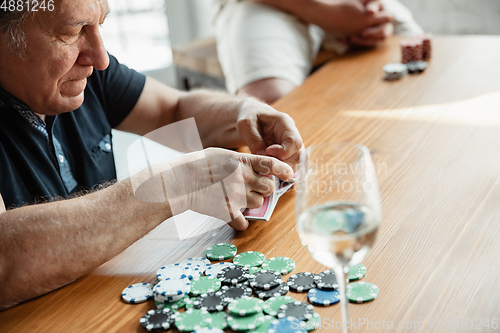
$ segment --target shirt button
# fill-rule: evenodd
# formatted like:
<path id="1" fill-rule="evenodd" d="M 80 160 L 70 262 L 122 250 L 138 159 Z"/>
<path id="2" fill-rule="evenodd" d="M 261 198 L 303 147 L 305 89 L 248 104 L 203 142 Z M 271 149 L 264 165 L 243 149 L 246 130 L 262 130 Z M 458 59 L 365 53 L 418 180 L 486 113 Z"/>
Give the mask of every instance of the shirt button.
<path id="1" fill-rule="evenodd" d="M 63 155 L 61 155 L 63 154 L 59 155 L 59 161 L 62 163 L 64 163 L 65 159 Z"/>
<path id="2" fill-rule="evenodd" d="M 106 149 L 111 150 L 111 144 L 107 143 L 105 145 Z"/>

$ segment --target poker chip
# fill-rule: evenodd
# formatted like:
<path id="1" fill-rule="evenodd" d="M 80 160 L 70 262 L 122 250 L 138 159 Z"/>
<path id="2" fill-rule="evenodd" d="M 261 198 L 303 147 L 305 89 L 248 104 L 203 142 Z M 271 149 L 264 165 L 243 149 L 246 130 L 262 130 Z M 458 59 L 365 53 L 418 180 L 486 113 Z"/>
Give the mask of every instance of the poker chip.
<path id="1" fill-rule="evenodd" d="M 209 247 L 205 252 L 206 255 L 208 259 L 213 260 L 219 260 L 219 261 L 231 258 L 235 256 L 237 252 L 237 248 L 235 245 L 227 243 L 219 243 Z"/>
<path id="2" fill-rule="evenodd" d="M 183 295 L 165 296 L 161 295 L 157 293 L 153 292 L 153 296 L 155 301 L 160 302 L 175 302 L 184 298 L 187 295 Z"/>
<path id="3" fill-rule="evenodd" d="M 295 264 L 293 260 L 287 257 L 274 257 L 267 260 L 262 264 L 262 268 L 265 270 L 273 270 L 278 272 L 282 274 L 287 274 L 291 272 L 292 272 L 295 267 Z"/>
<path id="4" fill-rule="evenodd" d="M 259 252 L 253 251 L 247 251 L 249 252 L 244 252 L 237 255 L 233 258 L 233 263 L 240 266 L 249 267 L 256 267 L 260 266 L 264 263 L 265 259 L 265 255 Z"/>
<path id="5" fill-rule="evenodd" d="M 262 325 L 265 321 L 265 317 L 261 312 L 250 315 L 241 317 L 242 316 L 233 316 L 229 315 L 227 318 L 228 325 L 232 329 L 236 331 L 244 331 L 253 330 Z"/>
<path id="6" fill-rule="evenodd" d="M 199 296 L 206 293 L 218 291 L 221 287 L 221 281 L 215 277 L 211 276 L 203 276 L 192 280 L 191 283 L 190 296 Z"/>
<path id="7" fill-rule="evenodd" d="M 244 297 L 251 297 L 252 295 L 252 289 L 249 287 L 245 286 L 241 284 L 236 284 L 238 285 L 230 286 L 222 286 L 219 292 L 221 293 L 226 301 L 231 302 L 234 300 Z"/>
<path id="8" fill-rule="evenodd" d="M 154 310 L 149 310 L 140 320 L 140 325 L 148 331 L 155 331 L 162 330 L 162 331 L 170 329 L 172 324 L 176 321 L 178 314 L 170 309 L 158 309 Z"/>
<path id="9" fill-rule="evenodd" d="M 176 316 L 175 322 L 175 326 L 181 331 L 187 332 L 191 332 L 197 329 L 204 327 L 210 327 L 212 320 L 209 312 L 205 310 L 200 310 L 191 308 Z"/>
<path id="10" fill-rule="evenodd" d="M 313 317 L 305 322 L 307 331 L 312 331 L 320 327 L 321 325 L 321 316 L 316 312 L 314 312 Z"/>
<path id="11" fill-rule="evenodd" d="M 367 282 L 359 281 L 361 282 L 354 282 L 347 285 L 346 290 L 346 295 L 349 300 L 354 303 L 363 303 L 371 301 L 378 297 L 379 293 L 379 288 L 375 285 L 371 283 Z"/>
<path id="12" fill-rule="evenodd" d="M 222 284 L 229 285 L 235 285 L 243 282 L 247 280 L 249 276 L 249 269 L 241 266 L 230 266 L 232 267 L 227 267 L 223 269 L 217 274 L 217 278 L 221 281 Z"/>
<path id="13" fill-rule="evenodd" d="M 279 319 L 272 321 L 268 329 L 268 333 L 305 333 L 306 331 L 304 325 L 300 325 L 301 321 L 296 318 L 292 317 L 284 317 Z"/>
<path id="14" fill-rule="evenodd" d="M 161 267 L 157 272 L 156 276 L 159 281 L 164 280 L 174 280 L 186 278 L 193 279 L 193 273 L 189 266 L 182 266 L 176 262 L 176 264 L 172 264 Z"/>
<path id="15" fill-rule="evenodd" d="M 316 286 L 314 277 L 315 278 L 316 274 L 309 272 L 302 272 L 290 276 L 288 279 L 287 283 L 289 287 L 293 290 L 297 292 L 305 292 Z"/>
<path id="16" fill-rule="evenodd" d="M 201 257 L 192 257 L 181 261 L 180 265 L 181 265 L 198 268 L 199 269 L 195 271 L 201 272 L 200 276 L 204 273 L 207 268 L 211 266 L 211 264 L 209 260 L 205 258 Z"/>
<path id="17" fill-rule="evenodd" d="M 262 271 L 262 268 L 258 267 L 248 267 L 250 274 L 253 274 L 259 271 Z"/>
<path id="18" fill-rule="evenodd" d="M 209 312 L 216 312 L 223 311 L 229 302 L 225 300 L 222 293 L 209 292 L 201 295 L 193 302 L 194 309 L 201 309 L 205 310 Z"/>
<path id="19" fill-rule="evenodd" d="M 153 289 L 153 293 L 166 297 L 178 296 L 182 295 L 181 299 L 184 295 L 188 294 L 191 288 L 191 284 L 189 279 L 180 279 L 176 280 L 164 280 L 160 281 L 157 285 L 155 285 Z"/>
<path id="20" fill-rule="evenodd" d="M 168 308 L 174 310 L 178 310 L 182 308 L 186 305 L 186 300 L 190 298 L 186 296 L 186 297 L 183 298 L 177 301 L 171 302 L 167 302 L 155 301 L 155 305 L 157 309 L 161 309 Z"/>
<path id="21" fill-rule="evenodd" d="M 426 61 L 420 60 L 418 61 L 413 61 L 406 64 L 407 67 L 409 72 L 410 73 L 414 74 L 415 73 L 420 73 L 424 71 L 427 68 L 428 64 Z"/>
<path id="22" fill-rule="evenodd" d="M 269 315 L 265 315 L 264 317 L 264 321 L 262 324 L 252 331 L 249 331 L 249 333 L 267 333 L 268 331 L 268 329 L 272 321 L 276 320 L 275 319 L 274 317 Z"/>
<path id="23" fill-rule="evenodd" d="M 137 283 L 132 285 L 131 285 L 124 289 L 122 293 L 122 298 L 126 303 L 136 304 L 141 303 L 153 298 L 153 285 L 148 283 Z"/>
<path id="24" fill-rule="evenodd" d="M 273 316 L 277 316 L 279 310 L 282 305 L 295 302 L 297 301 L 293 297 L 287 296 L 279 296 L 277 297 L 272 297 L 267 300 L 264 304 L 263 307 L 263 311 L 267 314 Z"/>
<path id="25" fill-rule="evenodd" d="M 309 290 L 308 294 L 308 298 L 310 302 L 316 305 L 320 305 L 329 306 L 338 303 L 340 300 L 340 295 L 338 291 L 336 290 L 322 290 L 315 288 L 313 288 Z"/>
<path id="26" fill-rule="evenodd" d="M 411 36 L 413 37 L 406 38 L 400 41 L 402 58 L 402 63 L 405 64 L 414 61 L 423 60 L 423 39 L 419 36 Z"/>
<path id="27" fill-rule="evenodd" d="M 262 312 L 264 302 L 260 299 L 249 297 L 243 297 L 233 301 L 233 302 L 229 303 L 228 308 L 229 313 L 240 316 L 247 316 Z"/>
<path id="28" fill-rule="evenodd" d="M 429 59 L 431 56 L 432 50 L 431 45 L 432 35 L 427 33 L 420 36 L 422 40 L 423 44 L 423 59 Z"/>
<path id="29" fill-rule="evenodd" d="M 277 286 L 282 280 L 281 274 L 273 270 L 262 270 L 253 274 L 249 275 L 248 279 L 250 287 L 259 289 L 268 290 Z"/>
<path id="30" fill-rule="evenodd" d="M 318 274 L 314 277 L 315 283 L 318 289 L 325 290 L 334 290 L 338 289 L 338 283 L 336 277 L 336 276 L 333 270 L 327 270 Z"/>
<path id="31" fill-rule="evenodd" d="M 228 317 L 227 313 L 223 312 L 216 312 L 210 314 L 212 320 L 211 327 L 218 328 L 223 330 L 228 327 L 227 318 Z"/>
<path id="32" fill-rule="evenodd" d="M 194 308 L 193 302 L 198 298 L 196 297 L 187 297 L 189 298 L 185 298 L 185 303 L 186 303 L 185 305 L 186 309 Z"/>
<path id="33" fill-rule="evenodd" d="M 204 327 L 195 330 L 194 333 L 223 333 L 225 332 L 221 329 L 214 327 Z"/>
<path id="34" fill-rule="evenodd" d="M 294 302 L 281 305 L 278 311 L 278 318 L 292 317 L 296 318 L 301 321 L 311 319 L 314 313 L 314 309 L 312 305 L 304 303 L 299 301 Z"/>
<path id="35" fill-rule="evenodd" d="M 220 262 L 222 263 L 217 263 L 212 265 L 206 269 L 205 274 L 207 276 L 213 276 L 217 277 L 217 274 L 225 268 L 235 266 L 235 264 L 226 262 Z"/>
<path id="36" fill-rule="evenodd" d="M 383 70 L 385 74 L 385 79 L 388 80 L 397 80 L 402 78 L 408 74 L 408 68 L 405 64 L 399 63 L 391 63 L 383 66 Z"/>
<path id="37" fill-rule="evenodd" d="M 349 281 L 356 281 L 363 278 L 366 274 L 366 267 L 362 264 L 361 263 L 351 267 L 349 273 L 348 272 L 348 277 Z"/>
<path id="38" fill-rule="evenodd" d="M 289 287 L 284 281 L 280 281 L 280 283 L 276 286 L 268 290 L 262 290 L 254 289 L 254 291 L 259 298 L 262 299 L 266 300 L 272 297 L 284 296 L 289 291 Z"/>

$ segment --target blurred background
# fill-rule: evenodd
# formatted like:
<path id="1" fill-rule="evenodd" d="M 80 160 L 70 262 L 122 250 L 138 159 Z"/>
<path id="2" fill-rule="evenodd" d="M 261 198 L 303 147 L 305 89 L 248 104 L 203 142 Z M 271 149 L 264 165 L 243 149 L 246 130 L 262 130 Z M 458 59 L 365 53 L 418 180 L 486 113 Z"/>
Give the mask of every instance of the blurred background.
<path id="1" fill-rule="evenodd" d="M 123 63 L 132 68 L 152 76 L 169 85 L 180 88 L 184 88 L 174 65 L 172 52 L 173 48 L 213 35 L 212 18 L 216 11 L 217 0 L 108 0 L 111 12 L 101 30 L 104 41 L 108 51 L 114 55 Z M 412 11 L 417 22 L 428 32 L 435 34 L 475 34 L 500 35 L 500 0 L 399 0 Z"/>

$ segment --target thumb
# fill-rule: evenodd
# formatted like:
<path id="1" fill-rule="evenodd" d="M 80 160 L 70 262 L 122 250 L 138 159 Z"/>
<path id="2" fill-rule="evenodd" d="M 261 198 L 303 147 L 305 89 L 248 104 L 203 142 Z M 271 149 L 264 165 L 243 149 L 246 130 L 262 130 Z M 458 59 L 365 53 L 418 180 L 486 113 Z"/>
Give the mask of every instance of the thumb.
<path id="1" fill-rule="evenodd" d="M 259 155 L 265 155 L 266 151 L 267 144 L 263 138 L 256 124 L 258 123 L 249 119 L 245 119 L 245 121 L 238 122 L 237 126 L 238 132 L 243 140 L 247 145 L 250 149 L 251 153 Z"/>
<path id="2" fill-rule="evenodd" d="M 240 211 L 237 211 L 234 217 L 235 217 L 232 221 L 228 223 L 228 225 L 237 231 L 243 231 L 247 229 L 249 225 L 249 223 L 245 218 Z"/>

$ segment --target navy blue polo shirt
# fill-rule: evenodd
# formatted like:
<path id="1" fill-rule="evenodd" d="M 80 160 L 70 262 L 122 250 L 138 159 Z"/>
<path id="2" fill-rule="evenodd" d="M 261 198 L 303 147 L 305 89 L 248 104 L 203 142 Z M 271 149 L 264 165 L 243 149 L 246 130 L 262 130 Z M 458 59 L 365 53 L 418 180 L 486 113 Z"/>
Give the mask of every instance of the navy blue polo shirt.
<path id="1" fill-rule="evenodd" d="M 46 116 L 45 123 L 25 105 L 7 92 L 0 88 L 0 191 L 7 209 L 68 197 L 83 190 L 89 190 L 105 182 L 117 180 L 111 138 L 111 129 L 119 125 L 132 110 L 142 92 L 145 82 L 145 76 L 119 63 L 114 57 L 110 55 L 110 65 L 105 71 L 95 71 L 88 79 L 82 106 L 75 111 L 54 116 Z"/>

